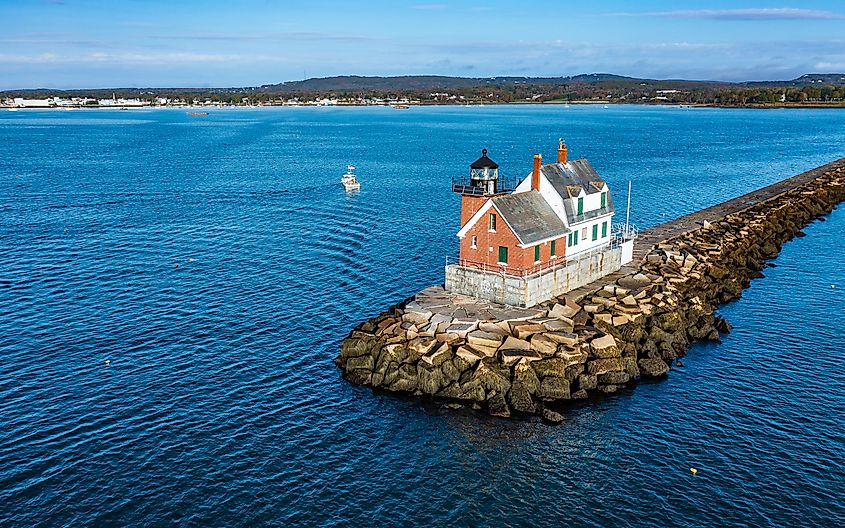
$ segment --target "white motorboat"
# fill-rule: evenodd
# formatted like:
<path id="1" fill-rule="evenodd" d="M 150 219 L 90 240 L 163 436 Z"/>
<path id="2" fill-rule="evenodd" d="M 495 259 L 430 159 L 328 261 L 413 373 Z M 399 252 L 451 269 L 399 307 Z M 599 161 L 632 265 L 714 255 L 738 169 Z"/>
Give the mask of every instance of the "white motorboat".
<path id="1" fill-rule="evenodd" d="M 341 181 L 346 191 L 355 191 L 360 190 L 360 184 L 357 180 L 356 176 L 353 171 L 356 170 L 354 166 L 349 165 L 347 168 L 347 172 L 343 175 Z"/>

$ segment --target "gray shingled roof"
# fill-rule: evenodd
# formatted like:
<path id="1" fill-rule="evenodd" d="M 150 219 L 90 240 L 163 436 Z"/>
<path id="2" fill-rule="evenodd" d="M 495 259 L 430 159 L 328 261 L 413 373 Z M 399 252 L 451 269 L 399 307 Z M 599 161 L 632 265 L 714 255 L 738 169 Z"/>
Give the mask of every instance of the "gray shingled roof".
<path id="1" fill-rule="evenodd" d="M 569 231 L 551 207 L 537 191 L 530 191 L 492 198 L 493 203 L 519 240 L 522 245 L 529 245 L 552 238 L 566 235 Z"/>
<path id="2" fill-rule="evenodd" d="M 593 194 L 599 192 L 605 183 L 592 166 L 586 159 L 572 160 L 564 164 L 550 164 L 542 166 L 541 171 L 556 191 L 564 200 L 564 207 L 570 224 L 577 223 L 610 213 L 615 212 L 610 192 L 608 191 L 605 208 L 589 211 L 579 216 L 567 199 L 576 197 L 583 188 L 586 194 Z"/>
<path id="3" fill-rule="evenodd" d="M 541 171 L 562 198 L 574 198 L 579 193 L 578 189 L 583 188 L 586 194 L 598 193 L 604 181 L 586 159 L 571 160 L 564 164 L 559 163 L 543 165 Z"/>

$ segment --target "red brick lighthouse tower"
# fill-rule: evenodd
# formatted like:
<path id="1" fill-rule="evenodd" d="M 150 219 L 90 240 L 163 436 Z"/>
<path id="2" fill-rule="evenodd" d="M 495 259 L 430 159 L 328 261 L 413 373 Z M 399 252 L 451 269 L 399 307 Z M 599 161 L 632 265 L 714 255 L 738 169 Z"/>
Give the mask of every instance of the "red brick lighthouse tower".
<path id="1" fill-rule="evenodd" d="M 461 226 L 465 225 L 470 218 L 479 210 L 488 199 L 498 195 L 506 194 L 514 189 L 505 189 L 499 179 L 498 164 L 487 156 L 487 149 L 482 149 L 482 156 L 470 165 L 469 181 L 465 180 L 453 181 L 453 192 L 461 194 Z"/>

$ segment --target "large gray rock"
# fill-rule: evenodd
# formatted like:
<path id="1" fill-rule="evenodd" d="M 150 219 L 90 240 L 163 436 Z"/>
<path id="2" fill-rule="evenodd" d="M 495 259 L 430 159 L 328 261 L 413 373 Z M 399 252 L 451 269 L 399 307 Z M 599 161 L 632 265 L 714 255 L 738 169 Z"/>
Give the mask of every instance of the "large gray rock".
<path id="1" fill-rule="evenodd" d="M 493 416 L 505 418 L 510 418 L 511 413 L 505 399 L 504 394 L 496 392 L 487 400 L 488 408 L 488 413 Z"/>
<path id="2" fill-rule="evenodd" d="M 537 396 L 543 399 L 550 400 L 570 399 L 570 385 L 569 381 L 563 378 L 553 377 L 549 376 L 542 379 Z"/>
<path id="3" fill-rule="evenodd" d="M 530 343 L 530 348 L 544 356 L 553 356 L 557 351 L 558 343 L 547 337 L 543 334 L 536 334 L 532 336 Z"/>
<path id="4" fill-rule="evenodd" d="M 530 362 L 541 360 L 543 356 L 538 352 L 531 350 L 500 350 L 499 353 L 502 364 L 508 367 L 513 365 L 520 361 L 532 361 Z"/>
<path id="5" fill-rule="evenodd" d="M 496 350 L 502 342 L 503 336 L 499 334 L 480 330 L 476 330 L 469 333 L 466 338 L 467 343 L 477 349 L 484 349 L 484 348 Z"/>
<path id="6" fill-rule="evenodd" d="M 595 338 L 590 342 L 590 347 L 592 355 L 599 358 L 609 358 L 621 356 L 621 352 L 618 347 L 615 338 L 610 334 L 606 334 L 602 336 Z"/>
<path id="7" fill-rule="evenodd" d="M 663 376 L 669 372 L 669 368 L 665 361 L 661 359 L 639 359 L 638 364 L 641 374 L 645 376 L 655 378 Z"/>
<path id="8" fill-rule="evenodd" d="M 531 349 L 530 341 L 525 340 L 516 338 L 512 336 L 508 336 L 498 349 L 503 350 L 524 350 L 526 351 Z"/>

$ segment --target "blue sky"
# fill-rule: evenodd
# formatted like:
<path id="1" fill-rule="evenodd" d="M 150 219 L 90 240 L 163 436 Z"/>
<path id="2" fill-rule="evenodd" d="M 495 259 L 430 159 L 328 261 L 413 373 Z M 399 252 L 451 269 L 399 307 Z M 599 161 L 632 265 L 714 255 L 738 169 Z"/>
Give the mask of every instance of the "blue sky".
<path id="1" fill-rule="evenodd" d="M 136 86 L 249 86 L 312 77 L 347 74 L 370 75 L 430 74 L 473 76 L 513 75 L 552 76 L 604 72 L 643 77 L 736 80 L 788 79 L 809 72 L 845 72 L 845 0 L 803 1 L 784 4 L 751 0 L 745 2 L 656 0 L 629 1 L 477 0 L 362 1 L 346 0 L 248 0 L 244 1 L 136 0 L 0 0 L 0 89 L 39 87 L 64 88 Z"/>

